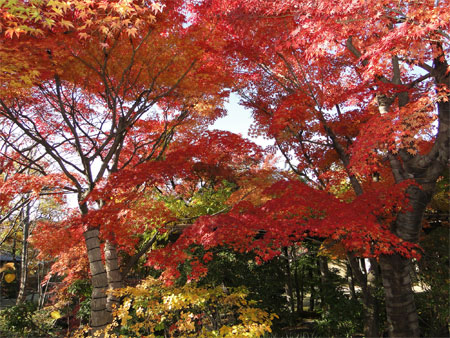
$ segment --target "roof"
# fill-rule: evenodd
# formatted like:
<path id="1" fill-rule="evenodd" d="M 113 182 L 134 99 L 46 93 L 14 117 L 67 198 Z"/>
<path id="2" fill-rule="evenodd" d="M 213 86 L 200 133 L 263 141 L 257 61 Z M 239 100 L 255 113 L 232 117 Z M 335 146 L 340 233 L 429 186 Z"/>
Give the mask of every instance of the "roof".
<path id="1" fill-rule="evenodd" d="M 14 261 L 14 259 L 12 255 L 10 253 L 0 252 L 0 261 Z M 15 260 L 18 261 L 22 260 L 21 259 L 21 257 L 19 256 L 15 256 Z"/>

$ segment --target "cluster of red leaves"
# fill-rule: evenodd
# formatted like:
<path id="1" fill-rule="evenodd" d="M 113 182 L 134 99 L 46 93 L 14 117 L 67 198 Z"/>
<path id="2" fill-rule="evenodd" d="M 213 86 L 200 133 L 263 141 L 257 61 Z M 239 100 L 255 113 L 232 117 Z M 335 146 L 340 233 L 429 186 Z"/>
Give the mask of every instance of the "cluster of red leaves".
<path id="1" fill-rule="evenodd" d="M 63 187 L 69 182 L 63 174 L 50 174 L 46 176 L 31 175 L 25 174 L 17 173 L 8 177 L 7 179 L 0 182 L 0 207 L 3 208 L 7 207 L 12 200 L 18 196 L 26 194 L 31 198 L 38 198 L 40 193 L 44 190 L 52 190 L 56 199 L 58 196 L 58 192 L 61 192 Z"/>
<path id="2" fill-rule="evenodd" d="M 197 135 L 196 139 L 181 138 L 175 141 L 162 160 L 145 162 L 133 168 L 124 169 L 108 178 L 106 183 L 90 194 L 89 199 L 94 200 L 101 199 L 108 201 L 112 197 L 125 196 L 129 191 L 130 195 L 126 198 L 130 198 L 137 193 L 129 188 L 143 185 L 150 186 L 157 184 L 164 184 L 171 180 L 182 180 L 185 189 L 194 188 L 200 180 L 206 181 L 213 179 L 219 182 L 223 180 L 233 181 L 242 176 L 251 175 L 251 168 L 259 164 L 262 159 L 262 149 L 251 141 L 244 139 L 239 135 L 224 131 L 206 131 L 201 135 Z"/>
<path id="3" fill-rule="evenodd" d="M 350 151 L 352 155 L 352 170 L 361 175 L 366 175 L 380 170 L 383 164 L 379 162 L 380 154 L 388 152 L 396 153 L 401 150 L 406 151 L 411 155 L 422 154 L 428 152 L 433 143 L 429 135 L 433 135 L 433 123 L 437 117 L 434 111 L 434 105 L 429 97 L 422 97 L 415 101 L 409 102 L 406 106 L 394 109 L 390 114 L 383 115 L 377 114 L 371 114 L 364 126 L 360 131 L 356 142 L 351 146 Z M 375 107 L 369 109 L 373 111 Z"/>
<path id="4" fill-rule="evenodd" d="M 406 183 L 363 194 L 349 203 L 343 202 L 326 192 L 314 189 L 298 181 L 279 181 L 265 191 L 272 198 L 262 205 L 256 206 L 249 202 L 242 202 L 234 206 L 229 213 L 213 216 L 203 216 L 190 227 L 185 230 L 177 242 L 153 253 L 149 259 L 148 264 L 164 270 L 163 277 L 169 280 L 180 275 L 177 269 L 178 265 L 191 258 L 193 262 L 193 276 L 201 276 L 206 272 L 205 267 L 191 253 L 192 246 L 199 245 L 208 251 L 218 246 L 225 246 L 241 252 L 255 252 L 258 262 L 270 260 L 281 253 L 281 248 L 301 241 L 307 237 L 327 238 L 340 242 L 348 252 L 352 252 L 363 257 L 376 257 L 382 254 L 391 254 L 396 251 L 407 257 L 419 257 L 417 245 L 404 242 L 389 231 L 389 225 L 398 211 L 407 208 L 407 202 L 404 191 Z M 207 256 L 202 260 L 206 264 L 211 256 Z"/>
<path id="5" fill-rule="evenodd" d="M 144 1 L 118 1 L 54 1 L 18 15 L 5 7 L 0 7 L 0 28 L 6 37 L 20 37 L 23 44 L 8 42 L 20 55 L 30 51 L 30 35 L 47 34 L 28 62 L 38 64 L 23 81 L 30 85 L 38 72 L 42 81 L 55 71 L 68 83 L 82 83 L 87 92 L 102 92 L 106 85 L 104 80 L 86 82 L 99 66 L 96 57 L 107 55 L 115 48 L 123 51 L 110 57 L 111 83 L 116 86 L 124 76 L 133 89 L 120 85 L 120 95 L 126 102 L 144 93 L 137 80 L 149 83 L 164 112 L 174 108 L 198 111 L 200 116 L 218 116 L 222 111 L 214 109 L 226 93 L 223 89 L 233 82 L 240 88 L 249 87 L 247 105 L 253 109 L 256 122 L 255 132 L 276 138 L 300 160 L 299 170 L 316 170 L 315 178 L 329 177 L 322 188 L 329 191 L 349 174 L 342 165 L 344 155 L 352 157 L 352 169 L 364 181 L 371 172 L 387 171 L 379 159 L 386 150 L 392 153 L 405 150 L 412 154 L 426 150 L 430 142 L 422 136 L 433 126 L 431 87 L 407 90 L 406 86 L 386 84 L 394 71 L 392 59 L 400 55 L 409 66 L 431 61 L 436 55 L 436 46 L 423 41 L 433 41 L 449 28 L 450 19 L 448 9 L 432 0 L 396 2 L 387 0 L 348 1 L 326 0 L 304 1 L 294 0 L 256 1 L 219 0 L 199 2 L 191 23 L 206 22 L 205 26 L 185 25 L 182 1 L 167 1 L 148 6 Z M 361 196 L 346 196 L 346 202 L 295 180 L 277 182 L 258 196 L 260 203 L 240 202 L 227 214 L 202 217 L 185 231 L 176 243 L 155 253 L 148 263 L 165 270 L 166 276 L 175 277 L 178 264 L 191 259 L 193 278 L 201 276 L 211 255 L 198 259 L 188 251 L 192 245 L 201 245 L 207 250 L 224 245 L 243 252 L 254 251 L 259 260 L 266 261 L 279 254 L 280 248 L 310 237 L 326 238 L 341 242 L 346 250 L 368 258 L 397 251 L 408 257 L 416 255 L 412 244 L 402 242 L 389 231 L 389 224 L 400 210 L 405 210 L 407 204 L 403 192 L 407 184 L 371 186 Z M 86 224 L 100 227 L 103 238 L 114 240 L 122 250 L 132 253 L 139 239 L 136 235 L 172 220 L 172 215 L 161 203 L 151 199 L 151 189 L 174 181 L 178 185 L 173 194 L 187 195 L 199 187 L 199 182 L 227 180 L 237 182 L 252 175 L 261 158 L 260 149 L 239 137 L 225 132 L 206 132 L 199 139 L 186 123 L 182 136 L 174 137 L 172 146 L 160 160 L 140 163 L 147 149 L 129 167 L 110 176 L 91 193 L 86 202 L 102 201 L 103 208 L 91 211 L 84 219 L 68 218 L 67 225 L 43 224 L 36 238 L 43 251 L 68 263 L 68 257 L 78 257 L 82 232 Z M 146 144 L 172 125 L 148 118 L 139 122 L 129 132 L 131 141 L 125 144 L 121 165 L 138 153 L 136 145 Z M 377 95 L 393 95 L 408 90 L 412 96 L 409 104 L 400 109 L 391 108 L 385 116 L 377 113 L 374 102 Z M 4 184 L 0 202 L 6 205 L 18 193 L 41 190 L 45 185 L 42 181 L 29 183 L 17 175 L 18 187 Z M 29 100 L 43 123 L 36 126 L 42 134 L 50 136 L 63 125 L 34 100 Z M 20 70 L 18 58 L 0 69 L 9 82 Z M 338 155 L 328 142 L 330 126 L 348 154 Z M 178 95 L 168 95 L 167 90 L 195 63 L 187 80 L 177 86 Z M 138 63 L 123 73 L 122 67 L 136 51 Z M 214 43 L 194 48 L 199 36 L 208 36 Z M 81 57 L 94 61 L 95 67 L 83 67 L 76 60 Z M 412 72 L 402 66 L 402 81 L 413 80 Z M 343 107 L 341 114 L 328 112 L 336 105 Z M 236 68 L 234 81 L 227 76 L 231 67 Z M 216 94 L 199 98 L 196 94 L 204 91 Z M 63 36 L 58 45 L 53 42 L 54 35 Z M 86 103 L 83 112 L 95 114 Z M 161 25 L 155 26 L 153 20 L 156 14 Z M 217 69 L 225 70 L 226 76 L 217 75 Z M 147 32 L 152 34 L 149 40 L 141 39 Z M 0 47 L 0 56 L 10 54 Z M 160 13 L 161 4 L 169 10 Z M 141 52 L 134 47 L 142 42 Z M 349 51 L 349 41 L 356 52 Z M 158 78 L 158 89 L 152 87 Z"/>
<path id="6" fill-rule="evenodd" d="M 84 228 L 82 218 L 74 211 L 66 216 L 68 218 L 61 222 L 47 221 L 39 221 L 31 239 L 31 243 L 37 248 L 39 248 L 39 259 L 45 261 L 57 258 L 52 266 L 51 270 L 47 277 L 48 278 L 52 275 L 57 275 L 64 276 L 64 282 L 68 283 L 76 279 L 88 278 L 88 264 L 83 236 Z"/>

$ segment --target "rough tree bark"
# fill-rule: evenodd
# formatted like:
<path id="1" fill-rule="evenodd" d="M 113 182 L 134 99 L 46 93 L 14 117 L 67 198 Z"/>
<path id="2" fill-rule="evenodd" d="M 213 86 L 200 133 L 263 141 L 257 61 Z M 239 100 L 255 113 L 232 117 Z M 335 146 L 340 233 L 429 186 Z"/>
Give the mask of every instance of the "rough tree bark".
<path id="1" fill-rule="evenodd" d="M 292 276 L 291 270 L 290 259 L 289 251 L 287 247 L 285 247 L 284 249 L 286 268 L 286 291 L 288 298 L 288 299 L 290 306 L 291 314 L 295 314 L 295 306 L 293 293 Z M 291 318 L 292 320 L 292 315 Z"/>
<path id="2" fill-rule="evenodd" d="M 123 287 L 123 280 L 119 265 L 116 245 L 115 245 L 110 241 L 106 239 L 104 248 L 105 256 L 105 263 L 107 278 L 108 285 L 110 290 L 118 289 Z M 108 294 L 107 297 L 106 306 L 108 311 L 112 312 L 114 306 L 118 306 L 120 299 L 112 294 Z"/>
<path id="3" fill-rule="evenodd" d="M 108 288 L 108 283 L 107 274 L 102 259 L 101 251 L 100 247 L 99 230 L 98 228 L 88 228 L 84 235 L 88 256 L 91 274 L 91 280 L 93 288 L 92 293 L 90 326 L 94 332 L 104 328 L 112 321 L 111 313 L 107 308 L 107 297 L 106 292 Z"/>

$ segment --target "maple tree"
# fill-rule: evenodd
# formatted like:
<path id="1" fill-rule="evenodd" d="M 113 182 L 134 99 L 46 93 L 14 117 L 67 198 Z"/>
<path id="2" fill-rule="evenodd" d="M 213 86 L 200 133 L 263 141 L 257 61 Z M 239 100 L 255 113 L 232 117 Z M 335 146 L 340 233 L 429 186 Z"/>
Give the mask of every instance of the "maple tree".
<path id="1" fill-rule="evenodd" d="M 45 157 L 49 164 L 44 173 L 46 176 L 59 171 L 64 178 L 64 190 L 77 196 L 79 212 L 73 211 L 67 227 L 49 223 L 41 228 L 41 234 L 46 232 L 56 254 L 64 237 L 81 259 L 80 265 L 88 259 L 93 287 L 91 325 L 94 330 L 104 327 L 111 319 L 111 305 L 119 300 L 112 296 L 106 297 L 106 289 L 122 286 L 117 254 L 117 239 L 113 228 L 106 227 L 100 236 L 99 225 L 105 221 L 89 217 L 90 212 L 103 207 L 105 200 L 87 200 L 88 195 L 110 175 L 127 167 L 161 158 L 179 126 L 183 124 L 195 134 L 222 113 L 219 108 L 224 96 L 224 87 L 228 80 L 226 71 L 214 77 L 210 70 L 218 64 L 204 48 L 214 49 L 213 45 L 206 45 L 203 36 L 214 34 L 207 26 L 187 25 L 183 1 L 168 1 L 148 4 L 144 1 L 25 1 L 21 2 L 1 2 L 2 58 L 9 61 L 2 64 L 1 115 L 3 123 L 16 125 L 26 138 L 39 146 L 39 156 Z M 104 265 L 101 252 L 101 237 L 104 242 Z M 87 250 L 87 256 L 80 241 L 83 237 Z M 22 157 L 28 159 L 26 153 L 20 153 Z"/>
<path id="2" fill-rule="evenodd" d="M 449 154 L 448 146 L 449 108 L 448 34 L 449 16 L 446 1 L 402 2 L 382 1 L 351 2 L 347 1 L 224 1 L 207 2 L 199 9 L 199 18 L 206 17 L 229 34 L 223 54 L 236 60 L 239 91 L 245 104 L 252 109 L 255 120 L 254 132 L 272 137 L 294 171 L 317 188 L 328 190 L 343 180 L 348 180 L 351 189 L 342 197 L 357 203 L 395 183 L 407 186 L 409 206 L 388 212 L 391 216 L 380 221 L 379 217 L 369 224 L 355 225 L 350 253 L 368 239 L 364 233 L 366 229 L 380 236 L 371 237 L 377 244 L 394 235 L 402 241 L 417 242 L 424 210 L 432 195 L 435 183 L 447 165 Z M 395 336 L 418 336 L 418 321 L 409 277 L 410 265 L 406 252 L 394 254 L 382 251 L 378 251 L 386 297 L 386 307 L 391 334 Z M 350 229 L 352 223 L 361 221 L 360 208 L 347 209 L 349 218 L 340 224 L 345 229 Z M 379 334 L 375 325 L 365 333 L 372 336 Z M 255 233 L 250 232 L 246 241 L 236 245 L 242 249 Z M 318 232 L 326 237 L 329 226 L 323 225 Z M 235 223 L 243 223 L 237 209 Z M 256 217 L 253 224 L 265 224 Z M 296 202 L 292 193 L 289 197 L 292 204 Z M 379 224 L 384 224 L 385 232 L 380 231 Z M 377 215 L 376 208 L 367 214 Z M 299 187 L 297 194 L 304 192 Z M 324 197 L 322 201 L 332 202 Z"/>

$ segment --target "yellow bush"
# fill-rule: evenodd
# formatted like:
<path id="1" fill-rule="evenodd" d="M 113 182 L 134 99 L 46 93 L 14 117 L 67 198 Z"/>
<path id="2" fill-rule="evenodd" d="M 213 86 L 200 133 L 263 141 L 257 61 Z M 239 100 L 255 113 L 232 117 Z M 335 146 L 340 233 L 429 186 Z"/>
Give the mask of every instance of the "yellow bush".
<path id="1" fill-rule="evenodd" d="M 259 337 L 270 331 L 271 321 L 274 316 L 254 306 L 256 302 L 247 300 L 247 291 L 242 288 L 235 289 L 230 292 L 221 287 L 210 288 L 197 286 L 194 282 L 180 287 L 166 286 L 160 281 L 149 277 L 136 287 L 128 287 L 112 292 L 123 299 L 120 306 L 114 311 L 114 319 L 112 324 L 108 326 L 105 337 L 158 337 L 162 333 L 171 337 Z"/>

